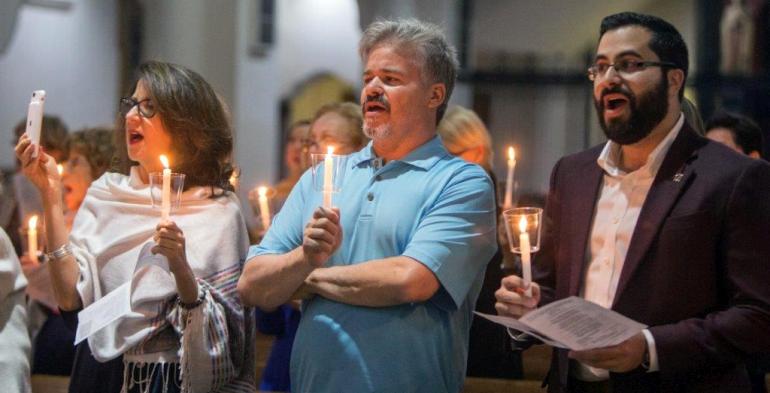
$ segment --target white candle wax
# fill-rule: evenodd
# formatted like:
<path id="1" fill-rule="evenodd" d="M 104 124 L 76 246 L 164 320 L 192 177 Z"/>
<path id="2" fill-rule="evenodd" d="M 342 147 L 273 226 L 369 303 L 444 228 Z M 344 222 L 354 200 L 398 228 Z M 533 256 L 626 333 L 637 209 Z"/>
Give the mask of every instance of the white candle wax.
<path id="1" fill-rule="evenodd" d="M 512 206 L 512 196 L 513 188 L 514 172 L 516 164 L 515 156 L 515 152 L 513 147 L 509 147 L 508 152 L 508 162 L 507 169 L 506 186 L 503 207 L 505 209 L 510 209 Z"/>
<path id="2" fill-rule="evenodd" d="M 162 188 L 161 211 L 161 216 L 162 220 L 168 220 L 170 215 L 171 189 L 170 183 L 171 181 L 171 169 L 170 171 L 168 160 L 165 155 L 161 155 L 160 159 L 164 166 L 162 174 Z"/>
<path id="3" fill-rule="evenodd" d="M 267 188 L 263 186 L 258 188 L 258 200 L 262 225 L 265 232 L 270 227 L 271 220 L 271 214 L 266 194 L 267 192 Z"/>
<path id="4" fill-rule="evenodd" d="M 330 209 L 332 206 L 333 175 L 333 147 L 329 146 L 327 150 L 327 154 L 324 161 L 324 172 L 323 195 L 323 206 Z"/>
<path id="5" fill-rule="evenodd" d="M 532 297 L 531 283 L 532 279 L 531 268 L 531 251 L 530 240 L 527 231 L 527 220 L 523 216 L 519 222 L 519 228 L 521 233 L 519 238 L 522 264 L 522 273 L 524 285 L 526 287 L 525 296 Z"/>
<path id="6" fill-rule="evenodd" d="M 28 255 L 34 262 L 38 262 L 38 257 L 37 253 L 38 249 L 37 234 L 37 226 L 38 216 L 34 215 L 29 219 L 27 235 L 28 239 Z"/>

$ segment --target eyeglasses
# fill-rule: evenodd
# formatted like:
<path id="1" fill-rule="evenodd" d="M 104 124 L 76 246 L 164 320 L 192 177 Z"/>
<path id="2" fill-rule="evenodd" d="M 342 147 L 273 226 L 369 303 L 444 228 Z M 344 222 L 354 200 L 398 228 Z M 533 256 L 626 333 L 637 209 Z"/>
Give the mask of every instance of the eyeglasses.
<path id="1" fill-rule="evenodd" d="M 151 98 L 148 98 L 138 101 L 131 97 L 124 97 L 120 99 L 120 114 L 124 117 L 130 112 L 133 107 L 138 106 L 138 110 L 141 115 L 145 118 L 152 118 L 156 113 L 156 108 L 152 102 Z"/>
<path id="2" fill-rule="evenodd" d="M 317 149 L 323 146 L 348 146 L 353 144 L 352 139 L 339 140 L 333 137 L 326 135 L 319 140 L 313 137 L 303 138 L 301 140 L 303 147 L 310 149 Z"/>
<path id="3" fill-rule="evenodd" d="M 624 59 L 611 64 L 605 63 L 598 63 L 594 64 L 588 68 L 588 76 L 589 80 L 594 81 L 599 77 L 605 76 L 611 67 L 623 77 L 627 77 L 635 73 L 652 66 L 665 67 L 678 67 L 675 63 L 668 62 L 642 61 L 640 60 Z"/>

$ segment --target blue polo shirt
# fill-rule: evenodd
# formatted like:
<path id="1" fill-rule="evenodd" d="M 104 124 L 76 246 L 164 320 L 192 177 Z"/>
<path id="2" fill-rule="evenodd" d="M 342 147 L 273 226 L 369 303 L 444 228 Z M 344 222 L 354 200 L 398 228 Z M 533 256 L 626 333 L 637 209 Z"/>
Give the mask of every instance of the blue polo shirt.
<path id="1" fill-rule="evenodd" d="M 464 379 L 472 313 L 483 279 L 485 266 L 496 250 L 496 221 L 492 183 L 482 168 L 453 157 L 446 150 L 437 136 L 402 158 L 378 166 L 371 144 L 348 157 L 342 190 L 334 196 L 334 205 L 340 207 L 343 241 L 337 252 L 327 261 L 326 266 L 350 265 L 383 258 L 402 255 L 413 258 L 429 268 L 440 281 L 440 290 L 428 301 L 388 307 L 362 307 L 340 303 L 317 296 L 303 304 L 303 313 L 293 347 L 291 363 L 291 386 L 297 392 L 458 392 Z M 294 188 L 260 245 L 251 248 L 249 256 L 286 253 L 301 245 L 304 227 L 322 201 L 322 194 L 313 189 L 311 174 L 308 170 Z"/>

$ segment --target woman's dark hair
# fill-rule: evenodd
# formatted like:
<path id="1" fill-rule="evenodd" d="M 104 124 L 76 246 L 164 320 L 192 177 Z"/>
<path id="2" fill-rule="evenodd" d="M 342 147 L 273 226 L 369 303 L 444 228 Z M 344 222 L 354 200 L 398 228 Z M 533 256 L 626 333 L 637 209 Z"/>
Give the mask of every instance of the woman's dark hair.
<path id="1" fill-rule="evenodd" d="M 217 187 L 227 191 L 234 191 L 229 179 L 233 171 L 231 160 L 233 145 L 232 131 L 227 108 L 224 103 L 207 82 L 197 73 L 179 65 L 154 61 L 150 61 L 139 66 L 136 78 L 129 94 L 133 93 L 139 80 L 143 82 L 155 105 L 156 111 L 172 140 L 172 166 L 175 172 L 185 173 L 185 189 L 196 186 Z M 116 129 L 117 159 L 114 169 L 127 174 L 131 163 L 127 156 L 125 141 L 125 117 L 118 117 Z"/>
<path id="2" fill-rule="evenodd" d="M 706 123 L 706 132 L 716 128 L 723 128 L 728 130 L 732 135 L 735 142 L 747 156 L 755 150 L 763 157 L 763 136 L 761 128 L 750 118 L 738 114 L 725 111 L 719 111 Z"/>
<path id="3" fill-rule="evenodd" d="M 91 169 L 91 173 L 93 180 L 97 179 L 109 169 L 111 160 L 115 153 L 114 133 L 112 129 L 106 128 L 91 128 L 77 131 L 69 135 L 68 142 L 68 154 L 76 152 L 82 155 L 87 161 Z"/>

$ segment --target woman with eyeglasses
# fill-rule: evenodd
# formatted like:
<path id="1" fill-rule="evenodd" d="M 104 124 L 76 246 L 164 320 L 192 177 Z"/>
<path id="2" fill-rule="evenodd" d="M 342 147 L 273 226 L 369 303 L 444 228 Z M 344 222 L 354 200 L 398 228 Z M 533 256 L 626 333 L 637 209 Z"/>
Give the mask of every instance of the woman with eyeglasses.
<path id="1" fill-rule="evenodd" d="M 122 99 L 116 134 L 118 171 L 106 173 L 91 185 L 74 221 L 72 230 L 68 238 L 63 214 L 61 181 L 53 159 L 43 153 L 32 159 L 29 137 L 23 136 L 15 149 L 26 174 L 38 188 L 44 201 L 46 234 L 50 260 L 48 265 L 57 302 L 63 311 L 76 311 L 91 305 L 125 284 L 130 288 L 131 312 L 90 335 L 87 341 L 97 365 L 86 351 L 78 351 L 70 386 L 70 392 L 254 392 L 253 322 L 239 302 L 235 288 L 248 247 L 248 237 L 237 199 L 228 180 L 231 174 L 232 133 L 223 103 L 201 76 L 181 66 L 158 62 L 141 64 L 131 96 Z M 173 170 L 186 175 L 181 201 L 169 220 L 161 220 L 159 210 L 151 207 L 149 174 L 162 171 L 161 154 L 168 156 Z"/>

